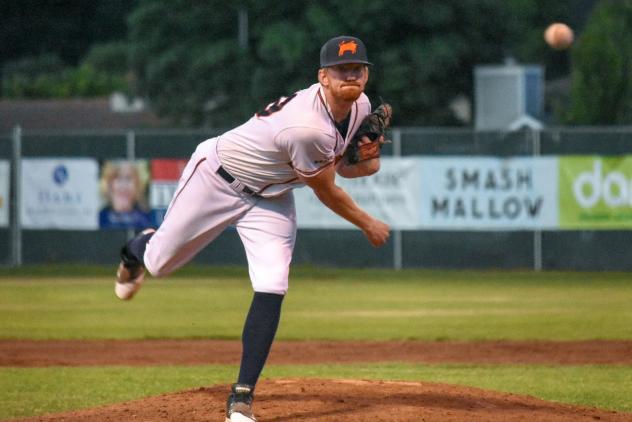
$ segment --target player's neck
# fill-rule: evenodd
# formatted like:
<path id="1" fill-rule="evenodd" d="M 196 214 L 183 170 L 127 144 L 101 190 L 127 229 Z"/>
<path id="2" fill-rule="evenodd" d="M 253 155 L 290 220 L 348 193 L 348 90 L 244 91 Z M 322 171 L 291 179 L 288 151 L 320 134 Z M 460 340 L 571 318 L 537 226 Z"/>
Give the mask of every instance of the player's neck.
<path id="1" fill-rule="evenodd" d="M 325 90 L 325 94 L 327 102 L 329 106 L 333 119 L 338 123 L 339 123 L 345 120 L 351 111 L 352 106 L 355 101 L 349 101 L 333 97 L 329 91 Z"/>

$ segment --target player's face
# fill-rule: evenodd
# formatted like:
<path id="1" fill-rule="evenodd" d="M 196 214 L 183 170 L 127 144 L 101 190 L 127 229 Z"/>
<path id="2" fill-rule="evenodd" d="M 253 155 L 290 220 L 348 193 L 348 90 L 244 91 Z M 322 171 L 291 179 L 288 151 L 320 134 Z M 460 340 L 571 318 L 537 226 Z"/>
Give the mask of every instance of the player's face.
<path id="1" fill-rule="evenodd" d="M 324 80 L 326 86 L 334 97 L 346 101 L 355 101 L 362 93 L 368 80 L 368 68 L 365 64 L 351 63 L 332 66 L 325 69 Z"/>

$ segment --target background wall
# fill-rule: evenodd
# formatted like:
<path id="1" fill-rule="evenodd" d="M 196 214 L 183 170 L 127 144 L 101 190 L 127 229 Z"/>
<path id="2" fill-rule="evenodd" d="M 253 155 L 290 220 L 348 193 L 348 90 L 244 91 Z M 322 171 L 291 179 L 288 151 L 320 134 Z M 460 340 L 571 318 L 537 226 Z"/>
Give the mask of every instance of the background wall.
<path id="1" fill-rule="evenodd" d="M 578 231 L 486 231 L 472 230 L 444 231 L 436 230 L 404 231 L 394 234 L 383 248 L 373 249 L 358 230 L 300 229 L 294 255 L 294 263 L 333 266 L 375 267 L 466 268 L 525 268 L 595 270 L 631 270 L 632 262 L 627 257 L 629 232 L 624 230 Z M 547 155 L 597 155 L 618 156 L 632 153 L 632 131 L 621 128 L 576 128 L 552 129 L 539 132 L 524 131 L 512 132 L 479 132 L 463 129 L 396 128 L 401 143 L 386 145 L 384 155 L 399 153 L 403 156 L 486 156 L 501 157 Z M 134 149 L 129 151 L 129 132 L 107 133 L 48 133 L 26 132 L 22 134 L 22 157 L 93 157 L 100 160 L 125 159 L 131 153 L 138 159 L 163 158 L 187 158 L 199 142 L 218 133 L 210 131 L 134 131 Z M 118 261 L 118 248 L 131 233 L 127 230 L 70 231 L 66 230 L 21 230 L 21 261 L 25 264 L 66 262 L 77 263 L 114 264 Z M 236 232 L 230 229 L 195 259 L 198 264 L 245 264 L 245 256 Z M 9 265 L 15 262 L 15 227 L 0 228 L 0 264 Z M 0 137 L 0 159 L 12 159 L 14 153 L 11 136 Z M 12 209 L 11 222 L 16 220 Z"/>

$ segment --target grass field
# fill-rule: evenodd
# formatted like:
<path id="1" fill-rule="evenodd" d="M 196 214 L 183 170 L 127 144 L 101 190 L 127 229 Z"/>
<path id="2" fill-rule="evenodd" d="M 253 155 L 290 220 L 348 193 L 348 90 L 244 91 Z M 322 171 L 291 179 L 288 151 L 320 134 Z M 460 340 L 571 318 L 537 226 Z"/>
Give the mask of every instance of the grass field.
<path id="1" fill-rule="evenodd" d="M 632 339 L 632 284 L 627 273 L 564 273 L 356 270 L 300 268 L 294 270 L 277 339 L 379 339 L 459 340 L 526 339 L 557 340 Z M 135 299 L 129 303 L 117 301 L 113 294 L 111 268 L 47 267 L 0 271 L 0 339 L 239 338 L 251 296 L 245 268 L 191 268 L 165 280 L 150 280 Z M 545 399 L 632 411 L 632 366 L 463 365 L 422 365 L 387 362 L 369 365 L 324 365 L 268 366 L 263 375 L 267 377 L 289 376 L 440 381 L 533 395 Z M 108 403 L 170 391 L 232 381 L 237 369 L 231 366 L 209 365 L 192 367 L 0 368 L 0 418 L 31 415 Z"/>

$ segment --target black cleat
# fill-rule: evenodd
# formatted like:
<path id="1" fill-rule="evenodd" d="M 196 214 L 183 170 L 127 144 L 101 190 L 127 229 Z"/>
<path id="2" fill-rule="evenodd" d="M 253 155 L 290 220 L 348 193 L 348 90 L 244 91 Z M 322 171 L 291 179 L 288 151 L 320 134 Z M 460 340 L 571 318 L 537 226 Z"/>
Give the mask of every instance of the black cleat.
<path id="1" fill-rule="evenodd" d="M 252 408 L 252 404 L 254 396 L 254 387 L 246 384 L 240 384 L 236 383 L 231 386 L 231 393 L 228 398 L 227 403 L 226 418 L 225 422 L 255 422 L 257 421 L 253 414 Z"/>

